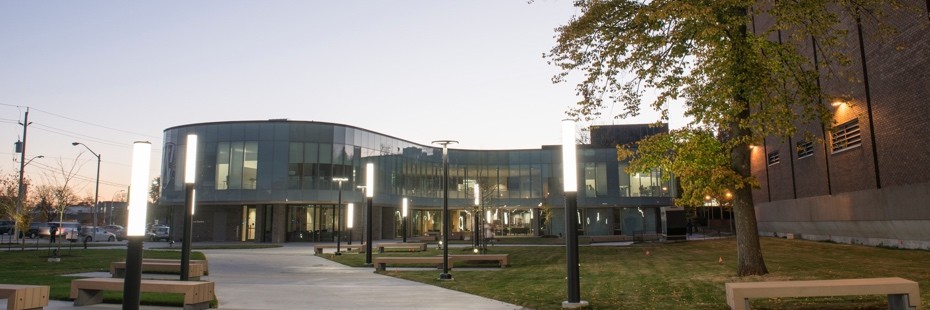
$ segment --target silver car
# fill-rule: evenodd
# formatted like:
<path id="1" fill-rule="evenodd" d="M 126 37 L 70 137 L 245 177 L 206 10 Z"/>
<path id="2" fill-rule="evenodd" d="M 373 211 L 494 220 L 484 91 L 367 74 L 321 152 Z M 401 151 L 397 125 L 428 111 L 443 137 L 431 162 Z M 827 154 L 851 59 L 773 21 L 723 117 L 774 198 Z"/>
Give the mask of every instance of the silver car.
<path id="1" fill-rule="evenodd" d="M 100 241 L 105 241 L 112 242 L 117 240 L 116 235 L 110 232 L 106 231 L 104 227 L 83 226 L 80 231 L 80 236 L 81 240 L 85 242 Z"/>

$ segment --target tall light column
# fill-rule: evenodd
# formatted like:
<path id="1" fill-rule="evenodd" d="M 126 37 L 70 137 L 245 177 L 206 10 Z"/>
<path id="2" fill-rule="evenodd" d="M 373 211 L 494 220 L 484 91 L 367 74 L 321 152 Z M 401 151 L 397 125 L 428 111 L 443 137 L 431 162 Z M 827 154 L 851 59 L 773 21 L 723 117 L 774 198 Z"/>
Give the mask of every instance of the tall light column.
<path id="1" fill-rule="evenodd" d="M 99 188 L 100 173 L 101 155 L 97 153 L 92 150 L 85 144 L 78 142 L 73 142 L 72 144 L 73 146 L 82 145 L 97 158 L 97 165 L 95 187 L 95 191 L 93 211 L 93 224 L 95 231 L 98 224 L 98 220 L 97 215 Z"/>
<path id="2" fill-rule="evenodd" d="M 148 198 L 148 184 L 151 150 L 151 142 L 134 142 L 129 195 L 128 218 L 126 229 L 128 242 L 126 261 L 126 270 L 123 293 L 123 310 L 139 310 L 140 292 L 142 268 L 142 249 L 145 232 L 145 227 Z"/>
<path id="3" fill-rule="evenodd" d="M 349 232 L 348 244 L 351 245 L 352 243 L 352 234 L 354 218 L 354 204 L 352 203 L 348 203 L 347 208 L 347 214 L 346 225 L 347 229 Z"/>
<path id="4" fill-rule="evenodd" d="M 341 220 L 342 198 L 342 182 L 348 181 L 348 178 L 342 177 L 338 178 L 333 178 L 333 182 L 334 181 L 338 182 L 339 191 L 338 192 L 338 204 L 336 212 L 337 223 L 335 228 L 336 230 L 337 247 L 335 255 L 341 255 L 341 248 L 340 250 L 341 242 Z"/>
<path id="5" fill-rule="evenodd" d="M 442 180 L 443 198 L 442 241 L 443 247 L 443 271 L 439 276 L 439 280 L 452 280 L 452 276 L 449 272 L 448 253 L 449 244 L 448 239 L 450 222 L 450 217 L 448 207 L 448 176 L 449 172 L 448 155 L 448 145 L 459 142 L 452 140 L 438 140 L 431 143 L 442 145 L 443 178 Z"/>
<path id="6" fill-rule="evenodd" d="M 375 188 L 374 187 L 374 163 L 366 163 L 366 188 L 365 192 L 367 201 L 366 218 L 366 245 L 365 243 L 366 251 L 366 259 L 365 266 L 372 266 L 372 235 L 373 237 L 372 228 L 372 205 Z"/>
<path id="7" fill-rule="evenodd" d="M 475 199 L 474 197 L 475 212 L 473 212 L 474 238 L 473 247 L 476 252 L 480 245 L 479 242 L 479 221 L 480 213 L 479 209 L 480 205 L 480 192 L 478 183 L 474 183 L 474 193 Z"/>
<path id="8" fill-rule="evenodd" d="M 181 257 L 181 268 L 180 281 L 189 281 L 189 275 L 192 234 L 192 218 L 194 213 L 197 153 L 197 135 L 189 134 L 186 138 L 185 165 L 184 177 L 185 185 L 185 205 L 184 226 Z"/>
<path id="9" fill-rule="evenodd" d="M 575 122 L 571 120 L 562 120 L 562 157 L 565 203 L 566 254 L 567 284 L 567 300 L 562 303 L 562 308 L 585 308 L 589 303 L 580 299 L 580 287 L 578 241 L 577 228 L 577 170 L 575 136 Z"/>
<path id="10" fill-rule="evenodd" d="M 403 241 L 405 244 L 407 241 L 407 227 L 408 205 L 408 200 L 406 197 L 402 199 L 402 221 L 403 219 L 402 227 L 403 233 L 402 231 Z"/>

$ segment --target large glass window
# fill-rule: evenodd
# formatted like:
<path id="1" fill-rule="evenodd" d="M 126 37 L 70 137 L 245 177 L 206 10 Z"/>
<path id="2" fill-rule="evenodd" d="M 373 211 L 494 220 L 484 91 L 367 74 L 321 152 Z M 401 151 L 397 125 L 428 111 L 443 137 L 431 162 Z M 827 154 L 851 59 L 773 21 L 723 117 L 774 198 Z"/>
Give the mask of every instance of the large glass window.
<path id="1" fill-rule="evenodd" d="M 219 142 L 217 145 L 216 190 L 239 189 L 255 189 L 257 184 L 258 156 L 258 143 L 254 141 L 235 141 L 231 142 Z"/>
<path id="2" fill-rule="evenodd" d="M 606 163 L 584 163 L 585 193 L 586 197 L 604 197 L 608 195 L 607 188 L 607 172 Z"/>
<path id="3" fill-rule="evenodd" d="M 630 182 L 631 196 L 636 197 L 640 196 L 645 197 L 670 197 L 670 181 L 662 181 L 662 172 L 658 169 L 654 169 L 645 173 L 640 172 L 630 175 Z"/>

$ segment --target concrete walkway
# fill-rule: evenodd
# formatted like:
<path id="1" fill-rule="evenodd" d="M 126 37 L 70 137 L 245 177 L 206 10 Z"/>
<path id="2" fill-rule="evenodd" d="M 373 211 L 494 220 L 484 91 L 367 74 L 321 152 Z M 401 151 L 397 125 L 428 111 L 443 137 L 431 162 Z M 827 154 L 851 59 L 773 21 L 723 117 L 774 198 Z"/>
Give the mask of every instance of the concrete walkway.
<path id="1" fill-rule="evenodd" d="M 202 250 L 209 260 L 210 276 L 205 278 L 216 283 L 216 293 L 220 309 L 522 309 L 522 307 L 482 297 L 373 273 L 373 268 L 357 268 L 347 267 L 313 255 L 312 247 L 308 244 L 286 244 L 281 248 L 230 250 Z M 81 307 L 73 307 L 71 302 L 51 301 L 49 309 L 119 309 L 120 305 L 105 304 Z M 142 309 L 179 309 L 162 307 L 142 307 Z"/>

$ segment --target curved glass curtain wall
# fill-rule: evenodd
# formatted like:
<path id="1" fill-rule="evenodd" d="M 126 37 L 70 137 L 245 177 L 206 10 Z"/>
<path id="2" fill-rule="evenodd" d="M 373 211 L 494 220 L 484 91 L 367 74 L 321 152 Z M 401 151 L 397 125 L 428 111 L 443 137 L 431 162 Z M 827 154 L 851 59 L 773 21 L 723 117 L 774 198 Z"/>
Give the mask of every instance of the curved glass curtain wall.
<path id="1" fill-rule="evenodd" d="M 183 202 L 182 168 L 185 148 L 184 137 L 191 133 L 199 135 L 201 140 L 198 170 L 198 201 L 204 204 L 287 204 L 289 240 L 327 240 L 334 225 L 333 207 L 339 188 L 333 177 L 347 178 L 342 187 L 344 202 L 361 201 L 362 194 L 356 186 L 364 184 L 364 163 L 374 162 L 377 170 L 375 203 L 384 206 L 399 206 L 400 197 L 409 197 L 412 211 L 408 222 L 411 235 L 423 235 L 438 230 L 441 216 L 436 209 L 441 207 L 441 149 L 412 142 L 354 127 L 328 123 L 285 121 L 248 121 L 184 125 L 165 130 L 162 170 L 162 200 L 164 204 L 179 204 Z M 544 205 L 562 208 L 559 147 L 530 150 L 450 150 L 450 205 L 457 210 L 452 216 L 453 231 L 471 231 L 475 211 L 472 206 L 475 185 L 481 187 L 483 207 L 492 211 L 493 230 L 498 234 L 537 234 L 531 224 Z M 642 210 L 640 202 L 623 200 L 628 197 L 670 197 L 674 189 L 670 182 L 661 180 L 661 171 L 628 174 L 623 170 L 627 164 L 617 161 L 614 149 L 582 149 L 578 175 L 583 177 L 584 187 L 579 194 L 584 229 L 603 234 L 621 233 L 624 225 L 648 231 L 653 210 Z M 559 230 L 557 220 L 538 225 L 552 233 Z M 401 217 L 392 210 L 383 214 L 398 223 L 398 237 Z M 585 209 L 584 205 L 607 205 L 615 206 L 598 209 Z"/>

